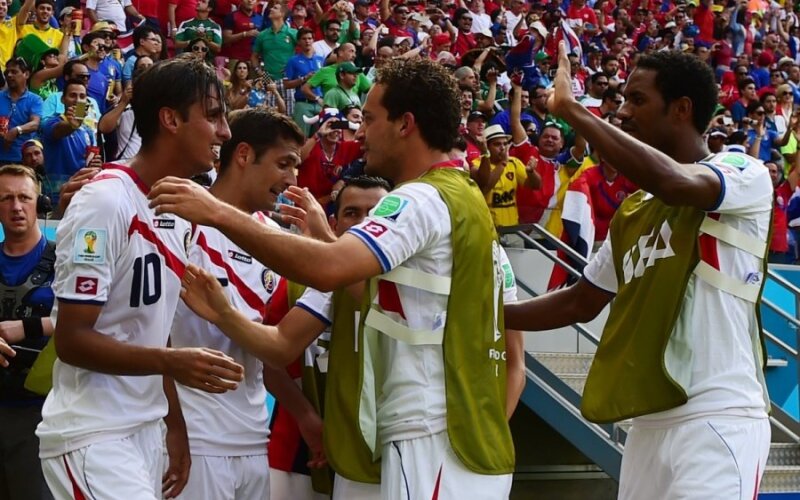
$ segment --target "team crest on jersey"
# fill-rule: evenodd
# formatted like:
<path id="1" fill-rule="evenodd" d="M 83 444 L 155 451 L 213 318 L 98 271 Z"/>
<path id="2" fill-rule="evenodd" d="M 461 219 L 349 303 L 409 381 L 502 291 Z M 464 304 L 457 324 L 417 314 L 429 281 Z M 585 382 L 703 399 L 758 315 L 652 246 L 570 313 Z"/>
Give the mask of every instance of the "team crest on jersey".
<path id="1" fill-rule="evenodd" d="M 405 208 L 409 205 L 409 200 L 396 195 L 388 195 L 382 199 L 379 205 L 374 210 L 373 215 L 376 217 L 381 217 L 392 221 L 396 221 Z"/>
<path id="2" fill-rule="evenodd" d="M 153 226 L 158 229 L 174 229 L 176 224 L 175 220 L 169 219 L 153 219 Z"/>
<path id="3" fill-rule="evenodd" d="M 73 262 L 80 264 L 92 264 L 99 265 L 105 263 L 106 257 L 107 231 L 104 229 L 82 228 L 77 231 L 74 242 L 73 251 Z"/>
<path id="4" fill-rule="evenodd" d="M 187 229 L 184 234 L 184 236 L 183 241 L 186 254 L 188 256 L 189 252 L 189 248 L 191 243 L 191 230 Z"/>
<path id="5" fill-rule="evenodd" d="M 508 171 L 510 172 L 506 172 L 505 176 L 509 181 L 513 181 L 514 177 L 514 172 Z"/>
<path id="6" fill-rule="evenodd" d="M 252 264 L 252 257 L 248 255 L 238 252 L 232 250 L 228 250 L 228 257 L 234 260 L 247 264 Z"/>
<path id="7" fill-rule="evenodd" d="M 721 163 L 735 167 L 741 170 L 745 168 L 748 164 L 748 160 L 741 155 L 737 154 L 726 154 L 720 161 Z"/>
<path id="8" fill-rule="evenodd" d="M 263 269 L 261 277 L 262 283 L 265 289 L 268 293 L 272 293 L 274 291 L 276 282 L 275 274 L 269 269 Z"/>

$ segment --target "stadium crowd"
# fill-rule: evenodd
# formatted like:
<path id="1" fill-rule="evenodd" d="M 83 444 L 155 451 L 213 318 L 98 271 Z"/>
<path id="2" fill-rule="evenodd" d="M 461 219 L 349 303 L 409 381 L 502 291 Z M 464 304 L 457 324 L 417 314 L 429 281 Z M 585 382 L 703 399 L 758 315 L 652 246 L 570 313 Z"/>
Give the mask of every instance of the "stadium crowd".
<path id="1" fill-rule="evenodd" d="M 537 223 L 587 256 L 607 238 L 611 218 L 624 199 L 638 189 L 564 120 L 549 113 L 547 99 L 555 78 L 559 40 L 567 44 L 573 96 L 593 114 L 618 127 L 617 112 L 626 100 L 625 85 L 640 56 L 674 49 L 694 56 L 714 70 L 720 100 L 703 138 L 711 152 L 738 151 L 760 160 L 769 171 L 775 190 L 769 262 L 793 264 L 800 258 L 800 215 L 798 134 L 800 125 L 800 5 L 759 0 L 553 0 L 546 2 L 471 0 L 294 0 L 290 2 L 245 0 L 28 0 L 0 0 L 0 136 L 0 165 L 25 165 L 35 173 L 39 217 L 61 219 L 73 197 L 109 164 L 124 164 L 137 157 L 144 142 L 158 140 L 133 117 L 134 88 L 159 61 L 178 58 L 203 64 L 222 81 L 220 98 L 226 110 L 266 109 L 285 119 L 274 129 L 297 147 L 296 182 L 312 199 L 281 195 L 290 215 L 292 201 L 312 211 L 315 202 L 340 225 L 337 235 L 356 225 L 391 188 L 391 183 L 364 175 L 364 144 L 357 132 L 364 119 L 364 103 L 380 69 L 395 59 L 430 60 L 446 67 L 459 88 L 461 127 L 449 158 L 478 184 L 497 228 Z M 264 377 L 246 381 L 269 389 L 279 399 L 272 419 L 269 452 L 273 498 L 311 498 L 336 491 L 325 471 L 318 400 L 297 398 L 293 379 L 315 380 L 314 361 L 326 348 L 322 339 L 282 370 L 265 367 Z M 3 373 L 0 392 L 1 447 L 0 498 L 51 498 L 40 472 L 39 442 L 34 433 L 47 389 L 37 391 L 28 381 L 36 355 L 26 355 Z M 38 352 L 51 334 L 55 248 L 37 232 L 35 250 L 21 257 L 3 246 L 0 275 L 5 292 L 0 311 L 0 338 Z M 273 300 L 268 313 L 245 301 L 253 319 L 279 326 L 303 293 L 264 268 L 258 301 Z M 195 182 L 210 187 L 238 154 L 223 144 L 214 145 L 215 170 L 193 176 Z M 81 232 L 87 248 L 74 257 L 75 264 L 104 258 L 90 250 L 105 243 L 106 232 Z M 0 204 L 9 203 L 3 196 L 27 171 L 0 168 Z M 216 453 L 223 446 L 189 428 L 189 439 Z M 3 209 L 0 220 L 7 235 L 13 232 L 15 212 Z M 202 400 L 201 393 L 177 386 L 180 398 Z M 319 318 L 323 308 L 309 299 L 299 303 Z M 232 246 L 227 256 L 244 261 L 252 257 Z M 201 422 L 200 403 L 183 414 Z M 195 345 L 173 330 L 172 344 Z M 266 208 L 246 203 L 238 207 L 253 213 Z M 508 234 L 503 243 L 524 245 Z M 381 204 L 378 209 L 399 211 L 403 208 Z M 222 465 L 210 461 L 201 467 L 217 469 Z M 515 298 L 513 287 L 507 287 L 507 301 Z M 85 200 L 72 210 L 89 210 Z M 237 129 L 247 137 L 247 121 Z M 284 226 L 288 216 L 274 215 Z"/>

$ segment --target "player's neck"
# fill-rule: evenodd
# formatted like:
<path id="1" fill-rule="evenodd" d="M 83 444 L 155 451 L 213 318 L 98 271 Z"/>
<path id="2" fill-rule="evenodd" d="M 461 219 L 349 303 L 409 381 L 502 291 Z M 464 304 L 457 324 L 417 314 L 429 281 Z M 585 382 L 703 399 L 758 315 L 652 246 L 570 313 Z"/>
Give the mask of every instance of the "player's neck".
<path id="1" fill-rule="evenodd" d="M 411 145 L 406 149 L 407 153 L 402 157 L 400 170 L 393 180 L 397 184 L 416 179 L 422 176 L 435 164 L 448 161 L 449 157 L 447 153 L 429 147 L 421 141 L 415 145 Z"/>
<path id="2" fill-rule="evenodd" d="M 138 176 L 143 183 L 150 188 L 159 180 L 165 177 L 171 176 L 180 177 L 188 177 L 186 170 L 179 167 L 186 165 L 185 158 L 181 158 L 180 151 L 169 151 L 164 148 L 154 145 L 146 150 L 140 150 L 130 163 L 130 167 Z"/>
<path id="3" fill-rule="evenodd" d="M 2 244 L 3 253 L 8 256 L 13 257 L 23 256 L 32 251 L 37 245 L 41 239 L 42 235 L 37 223 L 37 225 L 30 231 L 23 235 L 17 235 L 12 233 L 6 234 L 6 237 Z"/>
<path id="4" fill-rule="evenodd" d="M 243 194 L 243 190 L 241 189 L 242 183 L 234 179 L 232 174 L 235 172 L 231 172 L 219 176 L 209 189 L 210 193 L 216 198 L 233 206 L 240 210 L 249 214 L 255 211 L 248 207 Z"/>
<path id="5" fill-rule="evenodd" d="M 671 146 L 669 151 L 663 151 L 669 156 L 680 163 L 689 164 L 698 162 L 709 155 L 709 151 L 703 138 L 699 135 L 692 134 L 692 136 L 676 137 Z"/>

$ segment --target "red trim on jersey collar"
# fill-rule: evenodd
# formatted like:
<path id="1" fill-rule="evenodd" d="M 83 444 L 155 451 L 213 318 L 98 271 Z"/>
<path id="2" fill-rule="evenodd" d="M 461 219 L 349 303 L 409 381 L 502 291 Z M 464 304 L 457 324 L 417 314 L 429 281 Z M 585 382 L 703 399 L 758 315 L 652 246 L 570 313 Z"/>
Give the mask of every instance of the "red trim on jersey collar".
<path id="1" fill-rule="evenodd" d="M 433 164 L 430 168 L 430 170 L 440 169 L 451 168 L 461 169 L 463 162 L 460 160 L 449 160 L 440 162 Z"/>
<path id="2" fill-rule="evenodd" d="M 103 170 L 119 170 L 127 174 L 145 195 L 149 194 L 150 187 L 145 184 L 137 173 L 131 167 L 124 165 L 111 163 L 103 164 Z"/>

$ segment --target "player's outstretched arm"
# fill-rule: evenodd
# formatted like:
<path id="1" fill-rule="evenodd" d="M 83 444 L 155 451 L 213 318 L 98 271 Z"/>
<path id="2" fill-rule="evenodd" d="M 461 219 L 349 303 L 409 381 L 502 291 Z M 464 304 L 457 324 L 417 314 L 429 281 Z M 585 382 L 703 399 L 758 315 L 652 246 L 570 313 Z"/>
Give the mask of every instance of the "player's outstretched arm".
<path id="1" fill-rule="evenodd" d="M 166 177 L 155 184 L 148 195 L 157 214 L 172 213 L 197 224 L 216 227 L 235 243 L 263 264 L 287 279 L 306 285 L 321 291 L 333 291 L 381 274 L 382 269 L 376 255 L 357 237 L 346 234 L 334 242 L 327 243 L 289 233 L 262 224 L 247 214 L 217 199 L 206 190 L 190 180 L 173 177 Z"/>
<path id="2" fill-rule="evenodd" d="M 60 360 L 71 365 L 98 372 L 116 375 L 168 375 L 185 385 L 214 393 L 220 393 L 235 389 L 243 378 L 243 367 L 221 352 L 203 348 L 172 349 L 141 346 L 121 342 L 108 335 L 95 331 L 94 326 L 103 306 L 60 302 L 54 337 L 56 351 Z"/>
<path id="3" fill-rule="evenodd" d="M 559 45 L 559 63 L 553 91 L 547 101 L 550 112 L 564 119 L 609 163 L 613 165 L 638 186 L 670 205 L 693 206 L 704 210 L 714 206 L 718 201 L 722 187 L 719 177 L 710 168 L 697 164 L 684 164 L 632 137 L 622 130 L 594 115 L 574 99 L 571 89 L 570 65 L 563 40 Z M 654 97 L 642 94 L 635 89 L 628 89 L 626 97 L 630 102 L 626 106 L 633 105 Z M 686 108 L 680 112 L 691 113 L 691 103 L 684 103 Z"/>
<path id="4" fill-rule="evenodd" d="M 207 272 L 192 264 L 187 267 L 182 282 L 181 299 L 198 315 L 220 328 L 222 332 L 249 352 L 263 361 L 282 368 L 298 357 L 308 345 L 324 331 L 327 325 L 300 307 L 293 307 L 277 326 L 264 325 L 248 319 L 231 305 L 217 279 Z"/>
<path id="5" fill-rule="evenodd" d="M 593 320 L 611 300 L 614 295 L 591 284 L 582 277 L 577 283 L 567 288 L 549 293 L 527 300 L 504 305 L 504 312 L 505 328 L 510 329 L 528 331 L 550 330 L 576 323 L 584 323 Z"/>

